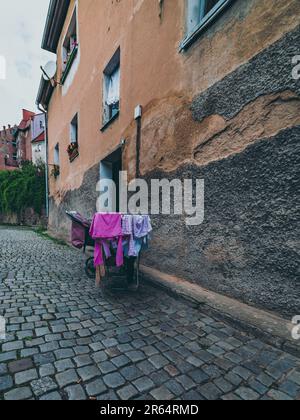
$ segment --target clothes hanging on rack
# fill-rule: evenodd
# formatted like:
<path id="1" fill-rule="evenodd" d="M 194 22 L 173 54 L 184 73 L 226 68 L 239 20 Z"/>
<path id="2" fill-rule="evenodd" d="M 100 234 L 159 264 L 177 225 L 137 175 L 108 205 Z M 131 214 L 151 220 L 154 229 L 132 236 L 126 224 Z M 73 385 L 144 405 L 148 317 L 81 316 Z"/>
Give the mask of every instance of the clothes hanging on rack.
<path id="1" fill-rule="evenodd" d="M 128 238 L 128 242 L 125 246 L 124 251 L 126 256 L 133 257 L 138 257 L 144 245 L 145 249 L 148 243 L 149 235 L 152 231 L 151 221 L 148 215 L 140 216 L 142 215 L 123 215 L 122 220 L 122 224 L 123 236 Z"/>
<path id="2" fill-rule="evenodd" d="M 119 267 L 124 264 L 124 257 L 138 257 L 142 249 L 146 249 L 148 245 L 149 235 L 152 231 L 152 227 L 150 217 L 147 215 L 122 215 L 118 213 L 97 213 L 94 217 L 90 230 L 90 234 L 96 243 L 94 258 L 95 266 L 97 267 L 104 264 L 104 258 L 108 259 L 112 256 L 111 249 L 116 250 L 116 265 Z"/>
<path id="3" fill-rule="evenodd" d="M 124 247 L 126 252 L 127 256 L 136 256 L 135 253 L 135 247 L 133 233 L 133 216 L 131 215 L 123 215 L 122 218 L 122 231 L 125 238 L 126 236 L 126 242 Z"/>
<path id="4" fill-rule="evenodd" d="M 109 253 L 109 249 L 111 241 L 117 241 L 116 265 L 119 267 L 124 264 L 123 245 L 122 218 L 121 214 L 113 213 L 98 213 L 94 216 L 90 231 L 90 235 L 95 241 L 95 249 L 94 258 L 95 268 L 104 264 L 103 251 L 103 247 L 106 254 Z"/>

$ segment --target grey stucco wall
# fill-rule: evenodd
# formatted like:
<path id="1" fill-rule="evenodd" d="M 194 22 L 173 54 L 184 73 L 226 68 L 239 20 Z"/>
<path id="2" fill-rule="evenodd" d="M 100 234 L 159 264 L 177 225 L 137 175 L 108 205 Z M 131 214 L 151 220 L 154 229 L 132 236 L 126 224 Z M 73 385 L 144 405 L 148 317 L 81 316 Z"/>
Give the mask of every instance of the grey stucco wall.
<path id="1" fill-rule="evenodd" d="M 299 80 L 295 80 L 292 76 L 293 63 L 292 62 L 293 57 L 300 54 L 300 25 L 295 30 L 289 33 L 273 45 L 267 48 L 252 59 L 247 63 L 241 66 L 235 71 L 208 89 L 203 93 L 195 97 L 191 107 L 194 119 L 201 122 L 206 116 L 217 114 L 222 116 L 227 119 L 231 119 L 239 113 L 245 106 L 261 96 L 290 90 L 300 95 L 300 85 Z"/>
<path id="2" fill-rule="evenodd" d="M 96 210 L 96 204 L 98 196 L 96 189 L 97 184 L 99 180 L 99 165 L 96 165 L 86 172 L 84 178 L 83 182 L 79 189 L 67 192 L 61 204 L 57 205 L 54 199 L 50 197 L 49 210 L 50 214 L 48 227 L 50 232 L 56 236 L 66 240 L 70 238 L 70 229 L 71 225 L 70 221 L 66 215 L 65 211 L 77 211 L 87 218 L 92 218 Z"/>
<path id="3" fill-rule="evenodd" d="M 300 207 L 299 193 L 300 127 L 283 131 L 274 138 L 262 140 L 248 147 L 244 152 L 227 159 L 202 167 L 191 165 L 183 166 L 167 177 L 185 179 L 191 177 L 205 179 L 205 220 L 202 225 L 195 227 L 187 227 L 182 217 L 158 217 L 154 219 L 154 227 L 155 231 L 150 251 L 145 255 L 144 263 L 161 271 L 173 274 L 190 280 L 207 288 L 258 306 L 290 317 L 300 312 L 299 241 L 300 232 L 298 223 Z M 151 174 L 151 178 L 165 178 L 167 174 L 155 172 Z"/>
<path id="4" fill-rule="evenodd" d="M 160 217 L 155 219 L 155 233 L 150 252 L 145 256 L 144 263 L 161 271 L 182 277 L 210 289 L 289 317 L 300 313 L 299 240 L 299 178 L 300 126 L 291 127 L 291 120 L 285 117 L 282 121 L 282 131 L 276 136 L 251 141 L 246 150 L 242 149 L 232 156 L 206 165 L 186 164 L 173 173 L 154 172 L 147 175 L 147 179 L 156 178 L 200 178 L 205 180 L 205 221 L 200 227 L 186 227 L 183 217 Z M 220 115 L 230 122 L 248 105 L 255 102 L 258 98 L 283 92 L 292 92 L 291 100 L 300 111 L 300 81 L 292 78 L 292 58 L 299 53 L 300 37 L 300 26 L 296 29 L 260 53 L 250 61 L 199 95 L 195 95 L 191 108 L 194 120 L 200 122 L 212 115 Z M 251 130 L 251 123 L 242 120 L 243 129 Z"/>

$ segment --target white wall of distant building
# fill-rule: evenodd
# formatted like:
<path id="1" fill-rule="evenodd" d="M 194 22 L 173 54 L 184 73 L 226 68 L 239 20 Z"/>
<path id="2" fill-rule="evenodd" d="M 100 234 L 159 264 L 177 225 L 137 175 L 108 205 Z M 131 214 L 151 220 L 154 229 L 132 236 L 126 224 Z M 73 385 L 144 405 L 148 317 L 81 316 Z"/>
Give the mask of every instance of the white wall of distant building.
<path id="1" fill-rule="evenodd" d="M 32 146 L 32 160 L 35 165 L 41 161 L 44 163 L 46 162 L 46 146 L 45 142 L 41 142 L 37 143 L 33 143 Z"/>

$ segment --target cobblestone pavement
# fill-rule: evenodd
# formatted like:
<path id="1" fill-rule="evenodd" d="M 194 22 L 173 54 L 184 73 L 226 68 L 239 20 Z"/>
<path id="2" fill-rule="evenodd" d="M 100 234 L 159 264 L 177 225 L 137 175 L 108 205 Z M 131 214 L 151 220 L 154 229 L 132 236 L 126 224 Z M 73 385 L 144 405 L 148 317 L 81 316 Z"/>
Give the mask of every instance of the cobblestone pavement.
<path id="1" fill-rule="evenodd" d="M 162 400 L 199 400 L 206 399 L 245 400 L 262 399 L 287 400 L 300 398 L 300 359 L 269 346 L 219 320 L 210 318 L 198 308 L 182 300 L 176 300 L 163 292 L 144 285 L 138 294 L 102 294 L 83 273 L 82 267 L 83 257 L 77 251 L 45 239 L 30 231 L 0 228 L 0 313 L 7 321 L 7 339 L 0 342 L 0 399 L 14 400 L 23 399 L 55 400 L 60 399 L 80 400 L 96 397 L 100 400 L 131 399 Z"/>

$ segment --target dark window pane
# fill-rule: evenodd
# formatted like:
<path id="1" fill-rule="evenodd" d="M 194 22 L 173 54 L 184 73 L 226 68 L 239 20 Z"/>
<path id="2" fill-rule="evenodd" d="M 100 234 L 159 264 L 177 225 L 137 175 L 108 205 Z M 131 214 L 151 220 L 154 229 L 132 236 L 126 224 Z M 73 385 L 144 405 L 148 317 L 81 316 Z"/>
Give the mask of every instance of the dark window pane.
<path id="1" fill-rule="evenodd" d="M 205 9 L 205 15 L 207 15 L 211 10 L 211 9 L 215 7 L 215 5 L 220 1 L 218 0 L 206 0 Z"/>

